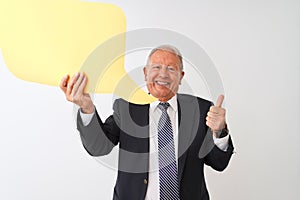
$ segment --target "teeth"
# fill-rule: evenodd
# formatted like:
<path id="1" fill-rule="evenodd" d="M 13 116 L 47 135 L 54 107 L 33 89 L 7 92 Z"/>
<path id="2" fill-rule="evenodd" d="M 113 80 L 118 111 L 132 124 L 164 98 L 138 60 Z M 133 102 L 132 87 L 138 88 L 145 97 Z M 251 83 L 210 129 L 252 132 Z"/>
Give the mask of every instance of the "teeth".
<path id="1" fill-rule="evenodd" d="M 168 82 L 166 82 L 156 81 L 157 84 L 162 85 L 168 85 Z"/>

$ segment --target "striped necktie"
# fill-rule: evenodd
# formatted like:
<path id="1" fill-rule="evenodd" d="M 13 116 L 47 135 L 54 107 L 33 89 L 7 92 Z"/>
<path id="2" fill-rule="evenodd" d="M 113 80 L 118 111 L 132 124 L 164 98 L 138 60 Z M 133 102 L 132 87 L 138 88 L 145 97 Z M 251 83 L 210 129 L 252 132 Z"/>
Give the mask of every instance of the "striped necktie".
<path id="1" fill-rule="evenodd" d="M 158 123 L 158 139 L 159 161 L 159 180 L 160 200 L 179 200 L 179 192 L 178 173 L 176 163 L 175 150 L 173 134 L 171 122 L 169 116 L 167 112 L 168 107 L 170 106 L 169 103 L 159 103 L 158 107 L 162 112 L 161 116 Z"/>

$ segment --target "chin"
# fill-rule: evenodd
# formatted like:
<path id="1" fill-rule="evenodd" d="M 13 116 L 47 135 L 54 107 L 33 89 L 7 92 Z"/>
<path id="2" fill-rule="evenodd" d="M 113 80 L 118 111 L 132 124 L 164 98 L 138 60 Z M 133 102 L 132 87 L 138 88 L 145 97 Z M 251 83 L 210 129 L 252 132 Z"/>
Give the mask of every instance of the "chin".
<path id="1" fill-rule="evenodd" d="M 163 92 L 157 91 L 153 91 L 149 93 L 153 94 L 151 95 L 160 100 L 164 100 L 168 101 L 170 99 L 174 96 L 174 93 L 170 92 L 171 91 Z"/>
<path id="2" fill-rule="evenodd" d="M 151 95 L 160 100 L 173 98 L 174 94 L 169 88 L 163 86 L 157 85 L 153 84 L 155 85 L 148 85 L 148 91 L 149 91 Z"/>

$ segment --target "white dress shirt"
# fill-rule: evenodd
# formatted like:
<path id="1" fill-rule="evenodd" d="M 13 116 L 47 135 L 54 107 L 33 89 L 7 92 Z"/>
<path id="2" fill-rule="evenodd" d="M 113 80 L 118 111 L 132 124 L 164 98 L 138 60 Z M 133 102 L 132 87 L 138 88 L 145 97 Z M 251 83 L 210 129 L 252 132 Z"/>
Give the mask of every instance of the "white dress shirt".
<path id="1" fill-rule="evenodd" d="M 147 191 L 145 200 L 159 200 L 159 180 L 158 159 L 158 134 L 157 127 L 159 119 L 162 113 L 162 111 L 157 107 L 160 102 L 156 101 L 150 104 L 149 113 L 149 143 L 150 147 L 149 152 L 149 174 Z M 167 111 L 171 121 L 174 138 L 176 159 L 177 169 L 178 167 L 178 114 L 177 95 L 173 96 L 168 102 L 170 105 Z M 221 138 L 214 138 L 214 142 L 217 147 L 226 152 L 228 145 L 229 134 L 225 137 Z M 95 113 L 89 114 L 85 114 L 80 111 L 80 113 L 83 123 L 85 126 L 89 124 L 94 114 Z"/>

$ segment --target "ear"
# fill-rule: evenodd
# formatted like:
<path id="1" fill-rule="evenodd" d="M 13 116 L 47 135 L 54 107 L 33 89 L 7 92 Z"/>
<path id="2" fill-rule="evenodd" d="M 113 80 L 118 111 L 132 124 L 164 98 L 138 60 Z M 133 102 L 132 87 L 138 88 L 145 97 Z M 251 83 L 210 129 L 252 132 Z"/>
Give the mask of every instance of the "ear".
<path id="1" fill-rule="evenodd" d="M 180 74 L 180 79 L 179 84 L 181 84 L 181 81 L 185 74 L 184 70 L 183 72 L 182 70 Z"/>
<path id="2" fill-rule="evenodd" d="M 147 67 L 145 65 L 143 69 L 144 75 L 144 80 L 147 81 Z"/>

